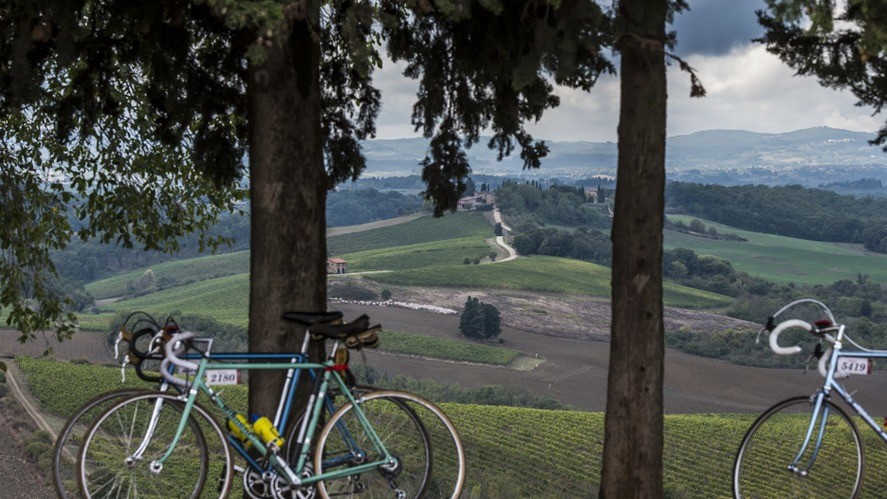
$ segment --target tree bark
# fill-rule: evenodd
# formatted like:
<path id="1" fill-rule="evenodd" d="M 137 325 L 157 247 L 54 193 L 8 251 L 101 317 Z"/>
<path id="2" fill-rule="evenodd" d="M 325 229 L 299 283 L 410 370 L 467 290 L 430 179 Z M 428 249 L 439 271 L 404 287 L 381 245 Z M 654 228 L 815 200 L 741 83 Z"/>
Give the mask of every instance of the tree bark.
<path id="1" fill-rule="evenodd" d="M 251 237 L 249 324 L 249 352 L 297 351 L 301 347 L 304 330 L 280 319 L 285 311 L 322 311 L 326 309 L 326 229 L 325 213 L 327 182 L 322 153 L 320 86 L 319 74 L 320 50 L 317 38 L 305 21 L 294 21 L 289 38 L 267 49 L 267 57 L 263 64 L 250 66 L 247 95 L 249 100 L 249 160 L 251 203 Z M 273 417 L 282 384 L 283 371 L 256 371 L 249 373 L 249 409 L 251 413 Z M 314 344 L 313 355 L 316 360 L 322 350 L 321 344 Z"/>
<path id="2" fill-rule="evenodd" d="M 666 0 L 624 0 L 619 3 L 617 24 L 623 34 L 617 45 L 621 54 L 621 102 L 618 132 L 618 164 L 614 222 L 611 236 L 613 244 L 611 341 L 603 465 L 600 492 L 601 498 L 662 498 L 664 334 L 662 296 L 662 236 L 664 217 L 666 86 L 664 53 Z"/>

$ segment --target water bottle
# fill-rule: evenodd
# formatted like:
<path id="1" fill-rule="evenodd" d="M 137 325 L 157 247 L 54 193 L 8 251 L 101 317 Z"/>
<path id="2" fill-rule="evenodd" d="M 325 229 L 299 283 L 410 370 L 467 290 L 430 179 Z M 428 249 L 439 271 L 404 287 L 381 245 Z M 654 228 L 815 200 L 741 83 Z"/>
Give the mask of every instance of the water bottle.
<path id="1" fill-rule="evenodd" d="M 262 416 L 257 418 L 253 421 L 252 428 L 254 431 L 266 445 L 270 446 L 272 445 L 279 449 L 283 448 L 285 440 L 280 436 L 278 431 L 267 417 Z"/>
<path id="2" fill-rule="evenodd" d="M 242 442 L 248 442 L 246 436 L 236 424 L 232 419 L 228 419 L 227 426 L 232 435 L 238 439 Z M 251 427 L 246 417 L 242 414 L 236 412 L 235 418 L 241 423 L 249 429 Z"/>

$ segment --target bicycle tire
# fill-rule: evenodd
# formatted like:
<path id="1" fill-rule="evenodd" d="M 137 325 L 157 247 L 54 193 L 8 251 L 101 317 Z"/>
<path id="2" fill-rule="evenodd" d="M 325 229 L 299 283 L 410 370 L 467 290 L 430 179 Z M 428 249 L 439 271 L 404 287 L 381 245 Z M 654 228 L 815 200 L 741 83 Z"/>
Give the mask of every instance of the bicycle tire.
<path id="1" fill-rule="evenodd" d="M 363 395 L 358 401 L 363 412 L 389 451 L 398 459 L 400 469 L 392 472 L 381 468 L 358 475 L 352 475 L 339 479 L 321 481 L 317 483 L 317 491 L 322 498 L 359 493 L 360 497 L 457 498 L 461 492 L 465 477 L 465 464 L 464 449 L 455 427 L 446 415 L 435 405 L 420 397 L 406 392 L 383 390 Z M 354 440 L 365 441 L 369 439 L 367 433 L 359 423 L 352 404 L 348 403 L 337 410 L 319 433 L 313 468 L 318 475 L 331 468 L 326 463 L 327 456 L 340 454 L 341 438 L 330 436 L 340 423 L 346 425 Z M 404 411 L 399 406 L 409 407 L 411 413 L 418 417 L 431 441 L 431 454 L 426 458 L 422 457 L 417 438 L 409 438 L 398 429 L 405 427 Z M 369 460 L 378 460 L 380 456 L 369 456 Z M 371 449 L 367 444 L 362 449 Z M 434 465 L 433 473 L 431 467 L 432 461 Z M 426 479 L 429 472 L 431 480 Z"/>
<path id="2" fill-rule="evenodd" d="M 170 446 L 185 406 L 174 394 L 153 392 L 136 395 L 115 404 L 99 417 L 87 433 L 78 458 L 78 481 L 82 497 L 113 497 L 164 498 L 173 495 L 195 499 L 199 497 L 216 497 L 213 493 L 202 494 L 208 476 L 217 472 L 219 478 L 218 498 L 227 496 L 232 480 L 232 456 L 223 430 L 210 414 L 198 404 L 194 404 L 182 436 L 160 472 L 155 473 L 150 470 L 151 463 L 163 455 Z M 154 422 L 154 429 L 147 441 L 144 437 L 150 421 Z M 143 445 L 143 452 L 133 460 L 133 453 Z"/>
<path id="3" fill-rule="evenodd" d="M 857 497 L 863 480 L 864 458 L 863 442 L 854 422 L 841 407 L 826 399 L 817 418 L 817 429 L 825 417 L 825 423 L 821 446 L 815 455 L 818 430 L 814 430 L 810 443 L 799 463 L 801 467 L 809 468 L 805 475 L 789 470 L 789 466 L 799 452 L 811 420 L 813 402 L 809 396 L 799 396 L 779 402 L 760 415 L 747 432 L 737 452 L 733 469 L 733 494 L 736 499 L 751 499 L 767 497 L 830 498 Z"/>
<path id="4" fill-rule="evenodd" d="M 406 419 L 400 419 L 411 432 L 415 430 L 420 438 L 416 442 L 422 442 L 418 452 L 424 454 L 427 465 L 422 472 L 420 490 L 425 490 L 431 477 L 431 471 L 433 467 L 431 438 L 421 420 L 414 410 L 397 398 L 391 398 L 392 409 L 396 409 L 406 415 Z M 300 430 L 304 416 L 304 412 L 289 425 L 286 454 L 289 463 L 295 466 L 299 450 L 297 434 Z M 326 393 L 333 405 L 331 412 L 328 417 L 349 401 L 336 389 L 332 389 Z M 351 390 L 354 395 L 358 397 L 380 390 L 376 387 L 360 385 Z M 338 433 L 343 442 L 342 448 L 350 446 L 347 442 L 350 437 L 346 428 L 340 425 Z M 336 465 L 328 461 L 326 467 Z M 261 497 L 251 496 L 255 499 L 265 499 Z"/>
<path id="5" fill-rule="evenodd" d="M 70 416 L 56 438 L 53 455 L 53 481 L 58 497 L 63 499 L 79 497 L 76 463 L 79 455 L 80 446 L 87 431 L 94 423 L 97 417 L 101 415 L 117 401 L 144 392 L 144 390 L 126 388 L 100 394 L 85 403 Z"/>

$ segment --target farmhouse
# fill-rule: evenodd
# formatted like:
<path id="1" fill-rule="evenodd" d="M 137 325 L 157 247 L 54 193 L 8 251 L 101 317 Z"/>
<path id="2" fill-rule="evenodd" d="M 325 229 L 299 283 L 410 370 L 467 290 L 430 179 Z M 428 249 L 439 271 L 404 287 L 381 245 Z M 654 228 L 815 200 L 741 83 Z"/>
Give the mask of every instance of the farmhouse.
<path id="1" fill-rule="evenodd" d="M 328 274 L 343 274 L 347 272 L 347 261 L 339 258 L 327 258 L 327 270 Z"/>
<path id="2" fill-rule="evenodd" d="M 476 209 L 480 206 L 492 205 L 495 201 L 495 194 L 492 192 L 481 192 L 473 196 L 462 198 L 458 201 L 457 210 L 460 211 L 470 211 Z"/>

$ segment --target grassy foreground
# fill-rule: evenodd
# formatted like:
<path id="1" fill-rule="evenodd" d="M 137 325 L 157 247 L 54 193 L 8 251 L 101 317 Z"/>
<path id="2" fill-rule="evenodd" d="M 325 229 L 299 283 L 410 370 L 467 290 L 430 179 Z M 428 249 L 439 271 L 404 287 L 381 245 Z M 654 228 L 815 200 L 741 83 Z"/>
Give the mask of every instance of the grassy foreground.
<path id="1" fill-rule="evenodd" d="M 595 497 L 601 462 L 604 417 L 601 413 L 455 404 L 441 404 L 458 428 L 466 448 L 468 467 L 467 498 L 489 497 Z M 670 415 L 665 417 L 664 476 L 667 498 L 717 498 L 730 496 L 730 477 L 734 453 L 755 415 Z M 26 358 L 18 358 L 20 365 L 25 372 L 31 390 L 45 410 L 65 416 L 97 393 L 121 386 L 119 369 Z M 866 441 L 866 484 L 863 497 L 880 497 L 887 488 L 887 447 L 875 441 L 872 432 L 863 430 Z M 225 398 L 239 408 L 246 403 L 245 386 L 225 388 Z"/>

